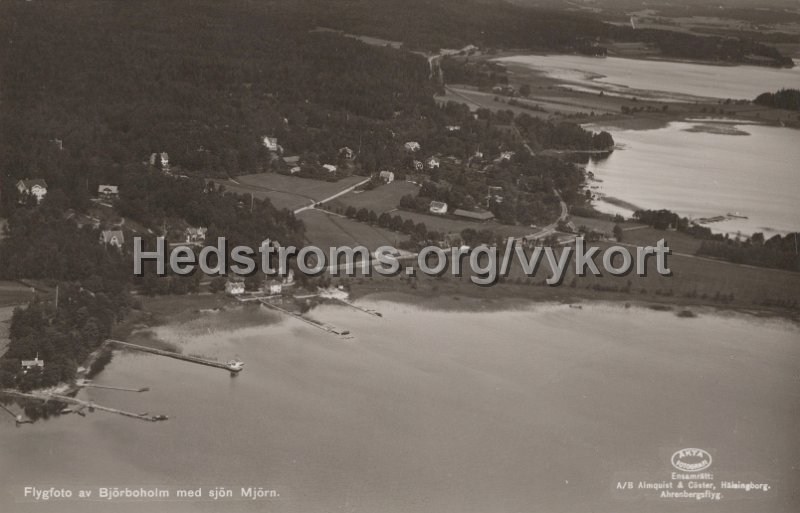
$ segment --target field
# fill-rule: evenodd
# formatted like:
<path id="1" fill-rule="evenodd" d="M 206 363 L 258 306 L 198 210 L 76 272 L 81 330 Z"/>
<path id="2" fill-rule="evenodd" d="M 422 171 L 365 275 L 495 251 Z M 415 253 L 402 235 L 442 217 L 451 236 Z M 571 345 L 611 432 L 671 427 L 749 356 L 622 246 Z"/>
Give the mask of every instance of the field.
<path id="1" fill-rule="evenodd" d="M 338 198 L 331 203 L 331 207 L 343 207 L 352 206 L 357 209 L 363 208 L 374 211 L 378 214 L 396 209 L 402 196 L 407 195 L 411 195 L 416 196 L 418 192 L 418 186 L 406 181 L 397 180 L 392 183 L 380 186 L 371 190 L 360 192 L 354 191 Z"/>
<path id="2" fill-rule="evenodd" d="M 298 218 L 304 222 L 306 227 L 306 239 L 307 243 L 324 249 L 337 246 L 350 246 L 363 245 L 373 251 L 379 247 L 385 245 L 397 247 L 400 241 L 407 240 L 407 236 L 396 232 L 356 221 L 319 210 L 308 210 L 299 214 Z"/>
<path id="3" fill-rule="evenodd" d="M 278 208 L 284 208 L 293 210 L 325 199 L 365 179 L 360 176 L 352 176 L 344 178 L 336 182 L 332 182 L 288 176 L 275 173 L 263 173 L 261 174 L 244 175 L 224 181 L 218 180 L 215 182 L 222 185 L 229 191 L 244 194 L 252 194 L 258 199 L 268 198 Z"/>

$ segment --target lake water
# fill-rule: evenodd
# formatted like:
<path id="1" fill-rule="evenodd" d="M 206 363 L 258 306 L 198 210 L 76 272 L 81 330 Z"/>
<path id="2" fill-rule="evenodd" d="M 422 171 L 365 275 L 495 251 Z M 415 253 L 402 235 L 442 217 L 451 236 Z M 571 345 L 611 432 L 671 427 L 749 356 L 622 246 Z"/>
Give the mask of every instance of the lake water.
<path id="1" fill-rule="evenodd" d="M 749 219 L 731 219 L 707 225 L 715 231 L 748 234 L 759 231 L 769 235 L 794 231 L 800 228 L 800 131 L 786 128 L 747 124 L 716 124 L 717 128 L 732 129 L 744 132 L 749 135 L 725 135 L 692 130 L 701 125 L 710 125 L 707 121 L 671 123 L 668 127 L 650 130 L 621 130 L 610 128 L 620 149 L 614 151 L 608 159 L 590 163 L 587 167 L 601 181 L 593 191 L 624 200 L 644 209 L 668 209 L 690 218 L 712 217 L 738 212 Z M 595 206 L 601 211 L 629 216 L 632 211 L 599 200 Z"/>
<path id="2" fill-rule="evenodd" d="M 712 98 L 753 99 L 759 94 L 784 88 L 796 88 L 800 82 L 800 66 L 789 69 L 779 69 L 756 66 L 720 66 L 690 63 L 619 58 L 615 57 L 597 58 L 569 55 L 520 55 L 499 58 L 495 61 L 512 64 L 523 65 L 576 88 L 597 91 L 602 90 L 613 94 L 659 96 L 667 99 L 682 100 L 692 100 L 697 97 Z"/>
<path id="3" fill-rule="evenodd" d="M 539 511 L 556 512 L 794 512 L 800 508 L 797 431 L 800 402 L 800 328 L 790 323 L 737 316 L 702 315 L 693 319 L 678 318 L 674 313 L 599 304 L 581 309 L 543 304 L 498 311 L 437 311 L 429 305 L 363 301 L 385 314 L 379 319 L 348 308 L 325 306 L 310 312 L 313 318 L 351 329 L 355 338 L 345 341 L 300 322 L 257 309 L 208 315 L 201 319 L 158 328 L 157 336 L 181 345 L 186 353 L 246 360 L 245 372 L 233 379 L 223 371 L 151 355 L 120 352 L 95 382 L 119 386 L 152 386 L 144 395 L 95 389 L 81 393 L 101 404 L 171 415 L 168 422 L 148 423 L 101 412 L 64 416 L 15 429 L 9 415 L 0 417 L 0 511 L 106 512 L 110 511 L 485 512 Z M 22 486 L 232 486 L 263 486 L 281 493 L 266 504 L 257 501 L 144 503 L 66 502 L 50 504 L 13 503 Z M 687 446 L 709 450 L 717 478 L 770 482 L 771 491 L 738 495 L 729 492 L 720 502 L 704 504 L 656 498 L 652 492 L 619 492 L 615 483 L 628 480 L 670 480 L 670 455 Z"/>

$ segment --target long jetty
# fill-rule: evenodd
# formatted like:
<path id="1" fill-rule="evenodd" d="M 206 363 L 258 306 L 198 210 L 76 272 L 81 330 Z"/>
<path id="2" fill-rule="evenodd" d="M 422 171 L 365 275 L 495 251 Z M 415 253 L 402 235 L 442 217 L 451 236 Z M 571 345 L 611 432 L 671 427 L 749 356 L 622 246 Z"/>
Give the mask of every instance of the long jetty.
<path id="1" fill-rule="evenodd" d="M 278 306 L 265 299 L 258 299 L 266 307 L 276 310 L 324 331 L 342 336 L 350 334 L 349 330 L 343 330 L 327 324 L 318 323 L 306 318 L 299 314 Z"/>
<path id="2" fill-rule="evenodd" d="M 14 397 L 36 400 L 45 402 L 49 401 L 53 401 L 80 406 L 84 408 L 94 409 L 116 414 L 149 422 L 155 422 L 166 419 L 166 416 L 156 416 L 145 414 L 139 414 L 104 406 L 98 404 L 77 399 L 73 397 L 50 393 L 26 393 L 13 390 L 0 390 L 0 393 Z"/>
<path id="3" fill-rule="evenodd" d="M 150 391 L 149 387 L 132 388 L 124 387 L 120 387 L 104 385 L 99 385 L 92 383 L 84 382 L 82 383 L 78 383 L 77 386 L 83 388 L 93 388 L 132 392 L 140 393 Z"/>
<path id="4" fill-rule="evenodd" d="M 381 313 L 375 310 L 365 308 L 339 298 L 332 298 L 336 301 L 344 305 L 376 317 L 384 317 Z"/>
<path id="5" fill-rule="evenodd" d="M 194 363 L 222 369 L 226 370 L 232 373 L 237 373 L 242 369 L 233 367 L 229 364 L 207 359 L 149 347 L 130 343 L 112 339 L 108 339 L 106 342 L 130 349 L 168 357 Z"/>

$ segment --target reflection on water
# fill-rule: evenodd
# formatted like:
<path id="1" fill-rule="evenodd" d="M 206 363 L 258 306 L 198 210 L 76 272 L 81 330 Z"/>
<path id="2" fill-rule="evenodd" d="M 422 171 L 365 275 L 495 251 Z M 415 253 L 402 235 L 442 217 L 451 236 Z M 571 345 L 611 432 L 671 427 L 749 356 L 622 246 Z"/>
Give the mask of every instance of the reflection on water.
<path id="1" fill-rule="evenodd" d="M 623 200 L 644 209 L 669 209 L 691 219 L 715 217 L 737 212 L 749 219 L 736 218 L 708 225 L 713 231 L 749 234 L 760 231 L 768 235 L 794 231 L 800 228 L 800 204 L 796 199 L 800 191 L 800 148 L 797 130 L 759 125 L 723 125 L 720 130 L 698 130 L 699 123 L 675 122 L 664 128 L 652 130 L 614 130 L 614 139 L 622 147 L 604 160 L 590 162 L 586 169 L 602 181 L 594 191 Z M 596 205 L 599 210 L 629 216 L 632 212 L 601 201 Z M 743 131 L 750 135 L 728 135 L 731 130 Z"/>
<path id="2" fill-rule="evenodd" d="M 261 486 L 279 489 L 283 498 L 269 505 L 269 510 L 313 512 L 345 510 L 369 512 L 601 511 L 610 512 L 677 511 L 674 503 L 619 501 L 610 487 L 616 472 L 669 472 L 669 454 L 686 446 L 711 450 L 717 472 L 756 472 L 780 486 L 765 499 L 707 505 L 703 511 L 797 511 L 789 491 L 799 489 L 796 437 L 800 329 L 788 323 L 709 315 L 684 320 L 671 313 L 603 305 L 572 309 L 562 305 L 538 305 L 503 311 L 455 312 L 387 302 L 364 303 L 385 315 L 379 319 L 348 308 L 327 306 L 309 312 L 315 319 L 350 328 L 356 338 L 345 341 L 292 319 L 278 318 L 257 309 L 209 315 L 194 323 L 157 328 L 157 334 L 183 346 L 183 351 L 224 359 L 236 354 L 247 362 L 244 373 L 234 379 L 222 371 L 147 354 L 119 353 L 95 382 L 119 386 L 151 386 L 151 391 L 140 395 L 93 388 L 82 396 L 127 410 L 169 414 L 169 422 L 151 424 L 97 412 L 82 418 L 72 415 L 15 429 L 9 419 L 0 420 L 0 478 L 7 489 L 9 484 L 121 486 Z M 58 511 L 221 511 L 220 503 L 125 504 L 93 503 L 59 506 Z M 42 511 L 40 503 L 9 506 L 10 494 L 1 495 L 1 511 Z M 224 511 L 264 511 L 263 503 L 226 503 Z"/>

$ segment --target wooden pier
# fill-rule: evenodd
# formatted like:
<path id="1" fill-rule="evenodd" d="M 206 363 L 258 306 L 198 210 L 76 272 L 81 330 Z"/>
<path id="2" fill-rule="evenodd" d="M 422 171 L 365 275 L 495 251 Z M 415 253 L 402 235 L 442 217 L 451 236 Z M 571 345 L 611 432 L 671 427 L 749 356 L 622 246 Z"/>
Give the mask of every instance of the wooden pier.
<path id="1" fill-rule="evenodd" d="M 349 330 L 343 330 L 327 324 L 321 324 L 306 318 L 299 314 L 278 306 L 264 299 L 260 299 L 260 302 L 265 306 L 285 314 L 308 324 L 314 327 L 330 333 L 342 336 L 346 336 L 350 334 Z"/>
<path id="2" fill-rule="evenodd" d="M 349 302 L 342 299 L 336 298 L 331 298 L 342 304 L 350 307 L 373 316 L 378 317 L 383 317 L 381 313 L 375 310 L 367 309 Z"/>
<path id="3" fill-rule="evenodd" d="M 160 415 L 139 414 L 104 406 L 98 404 L 77 399 L 73 397 L 50 393 L 25 393 L 13 390 L 0 390 L 0 393 L 14 397 L 25 399 L 31 399 L 45 402 L 52 401 L 74 405 L 92 410 L 99 410 L 145 421 L 151 422 L 155 422 L 168 419 L 166 416 Z"/>
<path id="4" fill-rule="evenodd" d="M 111 386 L 105 385 L 98 385 L 91 382 L 87 380 L 79 380 L 75 383 L 77 387 L 86 388 L 90 388 L 107 389 L 111 390 L 133 392 L 140 393 L 149 391 L 151 389 L 148 387 L 132 388 Z"/>
<path id="5" fill-rule="evenodd" d="M 235 367 L 227 363 L 223 363 L 213 360 L 198 357 L 190 356 L 174 352 L 139 345 L 112 339 L 105 341 L 110 344 L 114 344 L 126 348 L 172 358 L 189 362 L 227 370 L 233 374 L 236 374 L 242 370 L 241 367 Z"/>

